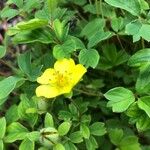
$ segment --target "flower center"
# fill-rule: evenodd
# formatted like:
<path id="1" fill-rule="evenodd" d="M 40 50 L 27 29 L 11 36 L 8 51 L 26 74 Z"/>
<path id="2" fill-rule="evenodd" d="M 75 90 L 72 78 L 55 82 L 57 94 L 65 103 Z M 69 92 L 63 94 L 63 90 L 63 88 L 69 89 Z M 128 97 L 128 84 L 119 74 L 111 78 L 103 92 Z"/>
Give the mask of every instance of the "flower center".
<path id="1" fill-rule="evenodd" d="M 54 74 L 55 79 L 53 83 L 54 84 L 58 87 L 62 88 L 62 87 L 66 86 L 70 83 L 71 77 L 70 76 L 71 74 L 67 72 L 63 73 L 63 74 L 58 71 L 57 70 Z"/>

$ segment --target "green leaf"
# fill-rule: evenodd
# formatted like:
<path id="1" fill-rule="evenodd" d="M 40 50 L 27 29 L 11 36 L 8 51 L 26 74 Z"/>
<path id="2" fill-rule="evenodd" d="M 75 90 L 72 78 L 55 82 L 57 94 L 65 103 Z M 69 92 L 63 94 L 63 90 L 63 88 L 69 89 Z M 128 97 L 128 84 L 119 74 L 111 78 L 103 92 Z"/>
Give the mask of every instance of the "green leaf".
<path id="1" fill-rule="evenodd" d="M 106 128 L 104 126 L 105 124 L 101 122 L 96 122 L 92 124 L 89 129 L 90 129 L 90 133 L 93 135 L 97 136 L 101 136 L 105 134 L 106 132 Z"/>
<path id="2" fill-rule="evenodd" d="M 122 140 L 123 136 L 123 130 L 121 129 L 116 129 L 118 128 L 114 129 L 110 129 L 109 133 L 109 137 L 111 141 L 114 145 L 119 145 L 121 140 Z"/>
<path id="3" fill-rule="evenodd" d="M 89 139 L 85 139 L 86 146 L 87 150 L 94 150 L 98 148 L 98 144 L 96 140 L 93 136 L 89 136 L 91 137 Z"/>
<path id="4" fill-rule="evenodd" d="M 19 11 L 15 9 L 12 9 L 8 7 L 5 7 L 1 12 L 1 17 L 3 18 L 7 18 L 7 20 L 8 20 L 18 15 L 19 13 Z"/>
<path id="5" fill-rule="evenodd" d="M 57 7 L 57 2 L 58 4 L 57 0 L 47 0 L 47 4 L 49 13 L 52 14 L 55 10 Z"/>
<path id="6" fill-rule="evenodd" d="M 88 48 L 91 48 L 95 46 L 100 42 L 109 38 L 112 36 L 112 33 L 108 31 L 107 32 L 101 31 L 97 31 L 96 34 L 95 34 L 90 37 L 89 38 Z"/>
<path id="7" fill-rule="evenodd" d="M 138 107 L 137 102 L 136 102 L 132 104 L 129 108 L 126 113 L 128 117 L 129 116 L 130 117 L 129 122 L 130 120 L 130 123 L 134 124 L 134 123 L 136 124 L 136 128 L 137 128 L 139 132 L 145 131 L 149 129 L 150 129 L 150 120 L 147 114 L 142 110 Z"/>
<path id="8" fill-rule="evenodd" d="M 63 123 L 59 125 L 58 130 L 59 135 L 62 136 L 66 135 L 69 131 L 71 126 L 71 123 L 69 122 L 63 122 Z"/>
<path id="9" fill-rule="evenodd" d="M 33 18 L 35 19 L 32 19 L 26 22 L 21 22 L 16 25 L 17 28 L 21 30 L 31 30 L 43 27 L 47 25 L 48 25 L 48 21 L 43 19 Z"/>
<path id="10" fill-rule="evenodd" d="M 140 68 L 140 73 L 137 79 L 136 84 L 136 89 L 138 92 L 139 93 L 145 93 L 149 92 L 150 86 L 149 88 L 150 82 L 150 65 L 148 64 L 144 65 Z"/>
<path id="11" fill-rule="evenodd" d="M 0 46 L 0 58 L 4 57 L 6 53 L 6 48 L 4 46 Z"/>
<path id="12" fill-rule="evenodd" d="M 28 113 L 27 109 L 28 110 L 30 108 L 35 108 L 33 109 L 37 110 L 37 104 L 35 100 L 34 99 L 30 99 L 29 101 L 28 97 L 24 94 L 23 93 L 20 97 L 21 101 L 19 105 L 18 106 L 18 114 L 20 118 L 28 122 L 32 128 L 36 123 L 38 118 L 38 114 L 36 112 L 34 113 L 35 112 Z"/>
<path id="13" fill-rule="evenodd" d="M 113 18 L 112 17 L 111 23 L 112 29 L 116 32 L 118 32 L 123 29 L 124 25 L 124 19 L 121 17 L 115 18 L 117 17 Z"/>
<path id="14" fill-rule="evenodd" d="M 0 150 L 4 150 L 4 145 L 3 140 L 0 140 Z"/>
<path id="15" fill-rule="evenodd" d="M 66 150 L 64 147 L 61 143 L 57 143 L 53 148 L 53 150 Z"/>
<path id="16" fill-rule="evenodd" d="M 70 57 L 72 53 L 72 52 L 76 50 L 76 46 L 74 40 L 70 39 L 66 41 L 65 42 L 65 43 L 61 45 L 58 45 L 54 46 L 53 50 L 53 54 L 56 59 L 69 58 L 70 58 Z"/>
<path id="17" fill-rule="evenodd" d="M 15 104 L 11 106 L 7 111 L 5 115 L 7 123 L 9 124 L 18 120 L 19 118 L 18 114 L 18 110 L 16 109 L 18 109 L 17 104 L 16 106 Z"/>
<path id="18" fill-rule="evenodd" d="M 25 150 L 29 149 L 30 150 L 34 150 L 35 144 L 35 143 L 31 141 L 27 138 L 23 140 L 19 147 L 19 150 Z"/>
<path id="19" fill-rule="evenodd" d="M 130 58 L 128 62 L 129 67 L 130 66 L 137 67 L 144 65 L 145 65 L 145 64 L 150 62 L 150 49 L 148 48 L 144 49 L 138 51 L 131 57 Z"/>
<path id="20" fill-rule="evenodd" d="M 139 16 L 139 15 L 141 11 L 139 1 L 135 0 L 130 0 L 126 1 L 122 0 L 105 0 L 105 2 L 115 7 L 123 9 L 129 12 L 133 15 L 135 16 Z"/>
<path id="21" fill-rule="evenodd" d="M 98 18 L 96 19 L 95 19 L 89 22 L 83 29 L 81 33 L 82 36 L 87 36 L 85 37 L 89 38 L 94 35 L 99 31 L 100 31 L 104 28 L 105 24 L 105 20 L 103 19 Z"/>
<path id="22" fill-rule="evenodd" d="M 146 97 L 141 97 L 138 101 L 138 105 L 140 109 L 144 110 L 149 117 L 150 117 L 150 96 L 144 96 Z"/>
<path id="23" fill-rule="evenodd" d="M 22 72 L 27 75 L 28 79 L 31 81 L 36 81 L 37 78 L 40 74 L 42 66 L 38 66 L 38 67 L 31 65 L 31 53 L 32 52 L 28 51 L 26 53 L 18 55 L 17 60 L 18 58 L 18 65 Z"/>
<path id="24" fill-rule="evenodd" d="M 9 0 L 8 3 L 8 4 L 12 4 L 12 3 L 16 5 L 18 8 L 22 8 L 23 6 L 23 0 Z"/>
<path id="25" fill-rule="evenodd" d="M 109 102 L 107 104 L 108 107 L 112 107 L 113 112 L 122 112 L 128 109 L 128 108 L 135 100 L 134 94 L 132 93 L 133 92 L 123 87 L 117 87 L 115 88 L 114 88 L 110 90 L 106 93 L 104 94 L 105 98 L 109 100 Z"/>
<path id="26" fill-rule="evenodd" d="M 52 115 L 50 113 L 46 113 L 44 123 L 45 128 L 48 127 L 54 127 L 54 124 Z"/>
<path id="27" fill-rule="evenodd" d="M 18 82 L 24 79 L 16 77 L 10 76 L 9 77 L 4 79 L 1 81 L 0 82 L 0 90 L 1 88 L 0 96 L 0 101 L 1 101 L 1 99 L 3 99 L 7 97 L 15 88 Z M 0 105 L 3 103 L 0 102 L 0 104 Z"/>
<path id="28" fill-rule="evenodd" d="M 90 135 L 90 131 L 88 127 L 89 126 L 84 125 L 86 124 L 81 124 L 80 127 L 80 131 L 82 132 L 82 136 L 86 139 L 89 139 Z"/>
<path id="29" fill-rule="evenodd" d="M 48 44 L 53 42 L 53 38 L 51 32 L 45 28 L 44 29 L 38 28 L 40 29 L 36 29 L 28 31 L 24 31 L 18 32 L 17 30 L 18 35 L 17 33 L 13 38 L 13 42 L 16 44 L 32 43 L 37 42 L 41 43 Z M 14 33 L 10 30 L 14 30 L 10 28 L 8 31 L 8 34 L 12 34 Z M 13 33 L 10 33 L 11 32 Z"/>
<path id="30" fill-rule="evenodd" d="M 120 146 L 120 150 L 141 150 L 140 145 L 138 142 L 138 138 L 135 136 L 127 136 L 125 137 L 124 137 L 120 143 L 119 148 Z"/>
<path id="31" fill-rule="evenodd" d="M 78 131 L 71 133 L 69 137 L 71 141 L 71 142 L 76 143 L 80 143 L 84 140 L 83 139 L 81 131 Z"/>
<path id="32" fill-rule="evenodd" d="M 65 26 L 65 23 L 64 22 L 60 22 L 60 20 L 56 19 L 55 19 L 53 23 L 54 33 L 55 31 L 56 36 L 60 41 L 64 41 L 66 38 L 68 34 L 68 30 Z"/>
<path id="33" fill-rule="evenodd" d="M 95 68 L 97 65 L 99 61 L 100 57 L 99 52 L 98 54 L 97 50 L 93 49 L 88 50 L 84 49 L 80 51 L 79 56 L 79 62 L 87 67 L 90 67 Z"/>
<path id="34" fill-rule="evenodd" d="M 149 32 L 150 25 L 148 24 L 142 23 L 138 20 L 135 20 L 126 25 L 126 30 L 125 30 L 128 35 L 132 35 L 133 37 L 133 42 L 139 41 L 140 40 L 140 36 L 141 37 L 147 41 L 149 42 L 150 40 L 150 30 Z"/>
<path id="35" fill-rule="evenodd" d="M 7 132 L 5 133 L 7 133 L 4 139 L 5 142 L 7 143 L 11 143 L 17 140 L 21 140 L 25 139 L 26 136 L 28 132 L 27 128 L 24 127 L 24 126 L 17 122 L 14 122 L 7 127 Z"/>
<path id="36" fill-rule="evenodd" d="M 69 141 L 64 144 L 65 150 L 77 150 L 77 147 L 71 142 Z"/>
<path id="37" fill-rule="evenodd" d="M 0 118 L 0 138 L 1 140 L 4 136 L 6 131 L 6 121 L 5 117 L 1 117 L 3 118 Z"/>
<path id="38" fill-rule="evenodd" d="M 26 136 L 29 140 L 35 142 L 33 141 L 38 141 L 40 137 L 40 132 L 38 131 L 33 131 L 29 133 L 28 132 Z"/>

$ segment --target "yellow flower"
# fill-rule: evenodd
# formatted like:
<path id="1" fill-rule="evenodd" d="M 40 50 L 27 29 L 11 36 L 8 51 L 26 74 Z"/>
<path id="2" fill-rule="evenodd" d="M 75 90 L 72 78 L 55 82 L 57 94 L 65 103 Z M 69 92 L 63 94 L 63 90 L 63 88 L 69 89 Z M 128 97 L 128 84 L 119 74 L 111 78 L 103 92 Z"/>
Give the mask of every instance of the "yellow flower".
<path id="1" fill-rule="evenodd" d="M 86 69 L 83 65 L 79 64 L 75 65 L 75 63 L 73 59 L 68 59 L 64 58 L 64 59 L 56 61 L 56 62 L 54 65 L 54 69 L 52 68 L 46 69 L 45 71 L 41 76 L 37 78 L 37 82 L 41 84 L 41 85 L 36 88 L 36 94 L 38 97 L 42 96 L 48 98 L 53 98 L 59 95 L 63 94 L 70 93 L 72 89 L 80 80 L 87 70 Z"/>

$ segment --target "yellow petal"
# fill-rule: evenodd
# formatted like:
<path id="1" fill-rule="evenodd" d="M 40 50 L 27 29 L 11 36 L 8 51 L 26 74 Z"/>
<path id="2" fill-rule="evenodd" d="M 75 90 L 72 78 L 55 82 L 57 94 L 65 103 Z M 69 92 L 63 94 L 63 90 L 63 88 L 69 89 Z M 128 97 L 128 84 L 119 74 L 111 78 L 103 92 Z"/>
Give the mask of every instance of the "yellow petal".
<path id="1" fill-rule="evenodd" d="M 60 89 L 60 93 L 65 94 L 70 93 L 73 87 L 72 84 L 68 84 L 68 85 L 63 87 L 63 88 Z"/>
<path id="2" fill-rule="evenodd" d="M 55 71 L 55 70 L 50 68 L 48 69 L 46 69 L 43 74 L 39 77 L 37 78 L 37 82 L 41 84 L 49 84 L 51 80 L 54 80 L 55 76 L 54 77 Z"/>
<path id="3" fill-rule="evenodd" d="M 57 72 L 58 71 L 63 74 L 63 73 L 67 72 L 71 72 L 74 68 L 75 67 L 75 63 L 73 59 L 67 59 L 65 58 L 61 60 L 57 60 L 55 64 L 54 63 L 54 68 Z"/>
<path id="4" fill-rule="evenodd" d="M 77 84 L 85 73 L 86 73 L 87 70 L 83 65 L 79 64 L 77 65 L 76 65 L 73 72 L 72 73 L 71 77 L 73 86 Z"/>
<path id="5" fill-rule="evenodd" d="M 60 89 L 58 89 L 55 87 L 53 87 L 49 85 L 41 85 L 36 88 L 36 93 L 37 97 L 38 97 L 53 98 L 61 94 L 59 90 Z"/>

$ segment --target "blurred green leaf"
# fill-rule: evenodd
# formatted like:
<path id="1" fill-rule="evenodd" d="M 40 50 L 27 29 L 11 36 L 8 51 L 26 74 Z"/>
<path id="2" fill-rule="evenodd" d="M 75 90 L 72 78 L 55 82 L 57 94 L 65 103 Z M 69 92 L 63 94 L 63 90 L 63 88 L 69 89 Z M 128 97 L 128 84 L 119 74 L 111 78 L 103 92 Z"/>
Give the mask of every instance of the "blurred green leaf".
<path id="1" fill-rule="evenodd" d="M 132 54 L 132 58 L 131 56 L 128 62 L 128 65 L 131 66 L 135 67 L 139 67 L 143 65 L 145 65 L 145 64 L 150 62 L 150 49 L 148 48 L 144 49 L 137 51 L 133 56 Z"/>
<path id="2" fill-rule="evenodd" d="M 115 7 L 123 9 L 129 12 L 133 15 L 138 16 L 139 15 L 141 11 L 139 1 L 135 0 L 130 0 L 126 1 L 122 0 L 116 0 L 118 1 L 114 0 L 105 0 L 105 2 Z"/>
<path id="3" fill-rule="evenodd" d="M 142 97 L 138 99 L 138 105 L 140 109 L 144 110 L 149 117 L 150 117 L 150 96 L 144 96 L 146 97 Z"/>
<path id="4" fill-rule="evenodd" d="M 71 123 L 69 122 L 63 122 L 63 123 L 59 125 L 58 130 L 59 135 L 62 136 L 66 135 L 69 131 L 71 126 Z"/>
<path id="5" fill-rule="evenodd" d="M 28 129 L 24 127 L 24 126 L 17 122 L 14 122 L 8 126 L 7 129 L 6 135 L 4 139 L 5 142 L 7 143 L 11 143 L 17 140 L 21 140 L 25 139 L 28 132 Z"/>
<path id="6" fill-rule="evenodd" d="M 0 139 L 3 139 L 4 136 L 6 131 L 6 121 L 5 117 L 1 117 L 3 118 L 0 118 Z"/>
<path id="7" fill-rule="evenodd" d="M 19 147 L 19 150 L 26 150 L 27 148 L 31 150 L 34 150 L 35 144 L 35 143 L 31 141 L 27 138 L 23 140 Z"/>
<path id="8" fill-rule="evenodd" d="M 105 134 L 106 133 L 106 129 L 104 125 L 106 125 L 104 123 L 100 122 L 96 122 L 94 123 L 89 127 L 90 131 L 91 134 L 97 136 L 101 136 Z"/>
<path id="9" fill-rule="evenodd" d="M 54 123 L 52 115 L 50 113 L 46 113 L 44 123 L 45 128 L 48 127 L 54 127 Z"/>

